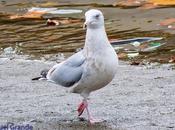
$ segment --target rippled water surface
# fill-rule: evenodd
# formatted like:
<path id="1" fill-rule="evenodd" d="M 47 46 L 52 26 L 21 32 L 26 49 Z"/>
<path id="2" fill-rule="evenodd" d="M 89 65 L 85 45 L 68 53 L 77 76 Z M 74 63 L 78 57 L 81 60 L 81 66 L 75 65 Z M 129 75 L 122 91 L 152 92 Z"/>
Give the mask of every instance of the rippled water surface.
<path id="1" fill-rule="evenodd" d="M 82 27 L 84 19 L 84 13 L 88 8 L 94 8 L 94 4 L 78 4 L 74 3 L 74 6 L 68 2 L 62 3 L 62 5 L 58 4 L 45 2 L 45 7 L 55 7 L 63 9 L 79 9 L 84 12 L 77 14 L 61 15 L 52 16 L 54 15 L 47 15 L 43 18 L 33 19 L 19 18 L 21 19 L 9 19 L 10 15 L 21 14 L 25 13 L 27 8 L 35 6 L 44 5 L 44 1 L 37 1 L 29 3 L 11 2 L 10 1 L 4 2 L 1 1 L 0 26 L 0 43 L 1 53 L 3 53 L 3 49 L 9 47 L 16 49 L 16 53 L 28 55 L 35 58 L 40 58 L 49 55 L 62 54 L 66 56 L 66 57 L 77 51 L 78 49 L 83 47 L 84 43 L 85 35 L 85 31 Z M 163 40 L 161 42 L 167 43 L 154 52 L 146 53 L 141 53 L 139 58 L 144 58 L 161 57 L 162 59 L 169 58 L 174 55 L 173 49 L 175 49 L 174 40 L 174 34 L 166 31 L 162 29 L 156 27 L 156 23 L 154 24 L 154 16 L 149 17 L 148 15 L 152 13 L 144 14 L 143 13 L 143 17 L 147 16 L 147 19 L 140 18 L 141 16 L 140 11 L 136 9 L 127 9 L 129 10 L 122 9 L 118 9 L 114 7 L 110 7 L 110 3 L 106 3 L 107 7 L 104 7 L 96 5 L 95 6 L 103 11 L 105 16 L 106 30 L 110 39 L 124 39 L 129 38 L 150 36 L 153 37 L 163 37 Z M 55 20 L 62 21 L 67 21 L 57 26 L 47 26 L 46 24 L 47 18 L 51 18 Z M 155 25 L 152 29 L 151 24 Z M 149 27 L 145 29 L 145 25 Z M 165 60 L 167 63 L 168 59 Z M 126 17 L 123 16 L 126 14 Z"/>

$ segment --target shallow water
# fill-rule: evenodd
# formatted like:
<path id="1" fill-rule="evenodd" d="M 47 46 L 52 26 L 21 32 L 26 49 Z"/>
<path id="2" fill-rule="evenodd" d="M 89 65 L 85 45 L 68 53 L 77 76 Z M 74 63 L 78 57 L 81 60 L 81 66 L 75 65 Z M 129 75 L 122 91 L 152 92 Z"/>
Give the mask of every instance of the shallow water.
<path id="1" fill-rule="evenodd" d="M 89 8 L 92 8 L 93 4 L 79 4 L 72 6 L 72 4 L 66 3 L 62 6 L 58 4 L 54 5 L 45 4 L 46 6 L 57 7 L 65 9 L 67 8 L 76 9 L 82 9 L 83 13 L 77 14 L 66 15 L 56 16 L 51 15 L 54 19 L 59 20 L 75 20 L 76 22 L 72 23 L 68 23 L 57 26 L 48 26 L 46 25 L 47 17 L 51 17 L 46 15 L 46 18 L 38 19 L 19 19 L 13 20 L 9 19 L 8 14 L 24 14 L 26 8 L 34 6 L 41 4 L 43 5 L 43 1 L 39 1 L 34 3 L 25 3 L 11 2 L 7 1 L 5 4 L 1 2 L 1 7 L 0 22 L 0 42 L 1 54 L 4 48 L 11 47 L 15 50 L 17 54 L 22 55 L 29 55 L 30 57 L 37 58 L 45 57 L 46 59 L 53 56 L 62 54 L 66 57 L 77 51 L 78 49 L 82 48 L 84 44 L 85 34 L 85 30 L 82 29 L 83 22 L 84 12 Z M 141 25 L 142 23 L 139 24 L 139 10 L 135 9 L 127 10 L 119 9 L 112 7 L 103 7 L 102 8 L 100 4 L 99 7 L 104 13 L 106 17 L 105 21 L 106 25 L 106 29 L 109 39 L 124 39 L 129 38 L 150 36 L 151 37 L 163 37 L 163 40 L 159 42 L 165 42 L 166 44 L 161 47 L 153 52 L 141 53 L 138 57 L 133 59 L 139 60 L 140 59 L 150 59 L 151 61 L 168 62 L 171 57 L 175 54 L 175 51 L 169 51 L 175 49 L 174 40 L 174 35 L 170 33 L 160 29 L 154 28 L 149 27 L 145 29 L 144 28 L 146 25 Z M 123 20 L 123 13 L 129 16 L 132 21 Z M 151 23 L 148 16 L 148 18 L 146 22 L 147 24 Z M 128 59 L 128 57 L 121 57 L 121 59 Z M 128 23 L 132 24 L 130 27 Z M 145 16 L 150 14 L 144 14 Z M 119 52 L 120 53 L 126 53 L 124 52 Z M 154 18 L 152 22 L 154 23 Z M 116 16 L 119 15 L 119 17 Z"/>

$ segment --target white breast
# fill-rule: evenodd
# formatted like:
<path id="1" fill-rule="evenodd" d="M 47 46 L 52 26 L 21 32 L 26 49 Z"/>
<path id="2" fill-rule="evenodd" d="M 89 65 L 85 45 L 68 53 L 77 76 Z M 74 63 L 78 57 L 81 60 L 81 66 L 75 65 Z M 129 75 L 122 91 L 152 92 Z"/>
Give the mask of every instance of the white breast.
<path id="1" fill-rule="evenodd" d="M 88 57 L 85 65 L 84 68 L 84 73 L 82 76 L 82 78 L 79 83 L 75 85 L 73 89 L 74 89 L 74 92 L 78 93 L 87 92 L 85 93 L 90 93 L 91 92 L 99 89 L 106 86 L 107 84 L 111 82 L 111 81 L 114 77 L 117 69 L 118 62 L 118 58 L 114 50 L 112 50 L 114 49 L 109 47 L 109 48 L 98 53 L 92 56 L 89 56 L 89 59 Z"/>

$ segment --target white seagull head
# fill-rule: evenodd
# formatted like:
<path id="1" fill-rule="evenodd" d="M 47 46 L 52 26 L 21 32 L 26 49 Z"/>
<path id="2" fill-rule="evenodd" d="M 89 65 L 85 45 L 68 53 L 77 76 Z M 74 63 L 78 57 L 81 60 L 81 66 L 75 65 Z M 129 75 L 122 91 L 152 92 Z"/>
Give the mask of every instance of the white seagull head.
<path id="1" fill-rule="evenodd" d="M 96 9 L 92 9 L 88 11 L 85 13 L 85 21 L 84 25 L 88 28 L 95 29 L 100 28 L 104 26 L 104 17 L 101 11 L 100 11 Z"/>

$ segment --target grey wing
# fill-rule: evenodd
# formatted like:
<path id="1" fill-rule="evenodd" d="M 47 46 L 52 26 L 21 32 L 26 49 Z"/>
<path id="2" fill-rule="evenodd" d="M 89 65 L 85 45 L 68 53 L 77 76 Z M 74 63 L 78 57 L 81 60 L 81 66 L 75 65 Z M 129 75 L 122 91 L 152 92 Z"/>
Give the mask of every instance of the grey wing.
<path id="1" fill-rule="evenodd" d="M 65 87 L 70 87 L 72 86 L 80 80 L 83 73 L 83 64 L 85 60 L 85 56 L 84 58 L 82 51 L 81 51 L 77 53 L 72 56 L 62 63 L 57 65 L 55 66 L 57 67 L 52 68 L 51 73 L 50 71 L 48 78 L 49 76 L 49 80 L 53 81 L 57 84 L 59 84 Z"/>

